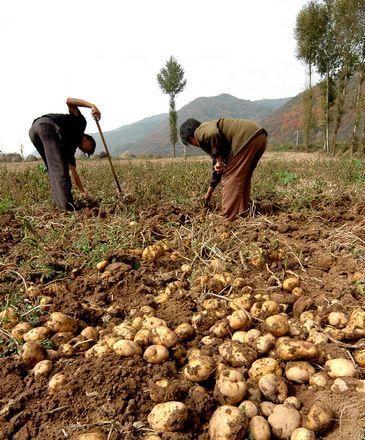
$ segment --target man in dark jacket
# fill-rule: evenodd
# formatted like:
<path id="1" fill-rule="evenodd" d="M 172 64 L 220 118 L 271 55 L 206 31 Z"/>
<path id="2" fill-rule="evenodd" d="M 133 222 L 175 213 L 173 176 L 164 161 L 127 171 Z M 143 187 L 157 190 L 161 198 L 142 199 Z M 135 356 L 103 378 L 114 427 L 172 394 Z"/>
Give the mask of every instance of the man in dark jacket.
<path id="1" fill-rule="evenodd" d="M 61 211 L 73 210 L 73 200 L 71 191 L 72 187 L 70 175 L 71 170 L 75 184 L 82 193 L 86 193 L 76 168 L 75 152 L 77 148 L 89 156 L 93 154 L 96 146 L 95 141 L 91 136 L 84 133 L 86 126 L 86 120 L 78 108 L 83 107 L 90 108 L 94 119 L 99 120 L 101 115 L 97 107 L 93 104 L 80 99 L 68 98 L 66 102 L 69 110 L 69 114 L 46 114 L 36 119 L 33 123 L 29 133 L 32 142 L 45 163 L 47 168 L 50 182 L 53 201 Z"/>

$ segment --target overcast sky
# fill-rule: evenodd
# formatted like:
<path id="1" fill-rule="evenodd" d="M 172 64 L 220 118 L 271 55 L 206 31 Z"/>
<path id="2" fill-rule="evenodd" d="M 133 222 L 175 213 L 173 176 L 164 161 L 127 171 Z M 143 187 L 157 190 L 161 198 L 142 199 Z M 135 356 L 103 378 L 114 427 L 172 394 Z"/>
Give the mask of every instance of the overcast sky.
<path id="1" fill-rule="evenodd" d="M 186 70 L 187 87 L 177 98 L 178 108 L 199 96 L 213 96 L 224 92 L 246 99 L 275 98 L 293 96 L 303 89 L 305 81 L 304 67 L 295 57 L 295 44 L 293 32 L 296 15 L 306 0 L 141 0 L 2 0 L 0 11 L 1 64 L 0 69 L 0 148 L 4 151 L 19 151 L 20 144 L 24 144 L 26 153 L 33 150 L 27 133 L 34 118 L 47 112 L 67 112 L 65 101 L 68 96 L 82 98 L 95 103 L 102 112 L 101 128 L 108 130 L 168 110 L 168 98 L 160 92 L 156 80 L 156 74 L 169 56 L 174 55 Z M 85 109 L 88 121 L 87 131 L 93 132 L 97 129 L 89 116 L 89 110 Z"/>

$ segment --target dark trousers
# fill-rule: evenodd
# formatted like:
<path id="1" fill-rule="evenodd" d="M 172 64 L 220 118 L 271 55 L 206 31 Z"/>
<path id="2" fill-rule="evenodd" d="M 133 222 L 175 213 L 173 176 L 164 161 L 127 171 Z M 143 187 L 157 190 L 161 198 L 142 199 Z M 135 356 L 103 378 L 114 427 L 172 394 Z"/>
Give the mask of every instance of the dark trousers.
<path id="1" fill-rule="evenodd" d="M 34 121 L 29 133 L 30 139 L 41 156 L 47 168 L 49 177 L 53 201 L 61 211 L 73 210 L 73 200 L 71 190 L 72 186 L 69 171 L 69 167 L 68 162 L 63 153 L 62 143 L 62 139 L 60 135 L 58 126 L 49 118 L 42 117 Z"/>

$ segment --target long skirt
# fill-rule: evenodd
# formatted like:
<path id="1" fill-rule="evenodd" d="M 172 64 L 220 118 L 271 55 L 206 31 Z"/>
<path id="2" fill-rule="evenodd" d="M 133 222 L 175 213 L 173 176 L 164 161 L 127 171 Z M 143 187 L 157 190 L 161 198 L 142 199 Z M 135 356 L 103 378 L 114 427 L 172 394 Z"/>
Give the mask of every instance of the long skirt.
<path id="1" fill-rule="evenodd" d="M 257 165 L 267 146 L 267 136 L 264 131 L 256 136 L 226 165 L 222 178 L 222 213 L 228 221 L 232 221 L 238 216 L 248 210 L 251 188 L 251 181 L 253 173 Z"/>

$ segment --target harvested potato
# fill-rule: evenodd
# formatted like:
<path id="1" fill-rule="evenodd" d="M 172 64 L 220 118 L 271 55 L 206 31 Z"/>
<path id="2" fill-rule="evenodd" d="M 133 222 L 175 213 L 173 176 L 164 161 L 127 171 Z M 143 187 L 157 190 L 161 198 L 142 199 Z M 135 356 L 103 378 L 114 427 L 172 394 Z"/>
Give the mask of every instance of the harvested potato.
<path id="1" fill-rule="evenodd" d="M 109 355 L 113 353 L 113 351 L 111 347 L 107 345 L 100 343 L 98 343 L 85 352 L 85 356 L 86 358 L 93 357 L 101 357 Z"/>
<path id="2" fill-rule="evenodd" d="M 312 310 L 309 310 L 302 312 L 299 317 L 299 321 L 304 324 L 305 323 L 308 321 L 313 322 L 314 322 L 315 316 L 313 311 Z"/>
<path id="3" fill-rule="evenodd" d="M 250 312 L 253 316 L 258 317 L 264 319 L 272 315 L 277 315 L 279 312 L 279 308 L 277 302 L 272 300 L 267 300 L 263 302 L 258 302 L 254 303 L 250 311 Z"/>
<path id="4" fill-rule="evenodd" d="M 239 406 L 240 409 L 243 410 L 244 413 L 246 417 L 250 420 L 254 417 L 258 415 L 258 409 L 254 402 L 253 402 L 249 400 L 244 400 Z"/>
<path id="5" fill-rule="evenodd" d="M 276 349 L 276 353 L 279 359 L 283 361 L 290 361 L 304 359 L 312 359 L 318 356 L 318 351 L 317 346 L 309 342 L 291 339 L 287 341 L 283 341 L 279 343 Z"/>
<path id="6" fill-rule="evenodd" d="M 183 429 L 187 421 L 188 417 L 188 411 L 186 406 L 181 402 L 173 401 L 157 404 L 152 410 L 148 416 L 148 422 L 153 430 L 159 433 L 170 432 L 174 432 L 179 431 Z"/>
<path id="7" fill-rule="evenodd" d="M 244 343 L 244 338 L 247 332 L 243 331 L 237 331 L 233 333 L 232 338 L 233 341 L 237 341 L 243 343 Z"/>
<path id="8" fill-rule="evenodd" d="M 209 311 L 213 311 L 219 308 L 220 306 L 220 304 L 218 300 L 214 298 L 209 298 L 204 301 L 202 305 L 204 309 Z"/>
<path id="9" fill-rule="evenodd" d="M 250 316 L 243 310 L 237 310 L 231 314 L 228 318 L 229 324 L 232 329 L 237 330 L 246 329 L 251 326 L 252 322 Z"/>
<path id="10" fill-rule="evenodd" d="M 232 283 L 232 286 L 238 289 L 239 289 L 245 286 L 245 284 L 246 284 L 244 279 L 242 278 L 235 278 Z"/>
<path id="11" fill-rule="evenodd" d="M 291 294 L 298 298 L 299 297 L 303 295 L 303 291 L 302 288 L 298 287 L 296 287 L 292 290 Z"/>
<path id="12" fill-rule="evenodd" d="M 293 406 L 295 409 L 300 410 L 301 404 L 301 403 L 298 398 L 294 396 L 290 396 L 285 399 L 284 404 L 286 406 Z"/>
<path id="13" fill-rule="evenodd" d="M 230 334 L 230 330 L 228 321 L 227 320 L 223 320 L 219 322 L 218 322 L 212 326 L 209 330 L 212 333 L 218 338 L 223 338 L 228 335 Z"/>
<path id="14" fill-rule="evenodd" d="M 308 336 L 307 341 L 313 343 L 314 345 L 318 345 L 329 342 L 328 341 L 328 337 L 322 332 L 320 332 L 314 329 L 311 329 L 309 332 Z"/>
<path id="15" fill-rule="evenodd" d="M 175 333 L 180 340 L 183 340 L 191 338 L 195 335 L 195 331 L 193 327 L 190 324 L 186 323 L 182 323 L 175 329 Z"/>
<path id="16" fill-rule="evenodd" d="M 348 377 L 354 377 L 356 373 L 356 368 L 351 360 L 343 358 L 338 358 L 336 359 L 332 359 L 328 360 L 325 364 L 325 369 L 329 377 L 333 378 Z"/>
<path id="17" fill-rule="evenodd" d="M 139 345 L 132 341 L 123 339 L 118 341 L 114 344 L 112 348 L 115 353 L 119 356 L 124 357 L 132 357 L 138 354 L 141 354 L 141 349 Z"/>
<path id="18" fill-rule="evenodd" d="M 108 260 L 103 260 L 99 262 L 98 262 L 96 266 L 96 268 L 100 271 L 104 271 L 109 264 Z"/>
<path id="19" fill-rule="evenodd" d="M 134 338 L 137 332 L 138 331 L 128 324 L 123 323 L 118 325 L 113 328 L 113 333 L 118 336 L 119 336 L 123 339 L 128 340 L 134 340 Z"/>
<path id="20" fill-rule="evenodd" d="M 323 373 L 315 373 L 315 374 L 311 376 L 309 380 L 309 384 L 312 386 L 316 386 L 322 388 L 326 386 L 327 382 L 327 376 Z"/>
<path id="21" fill-rule="evenodd" d="M 217 344 L 221 343 L 221 339 L 211 336 L 208 335 L 208 336 L 203 337 L 200 342 L 205 345 L 219 345 Z"/>
<path id="22" fill-rule="evenodd" d="M 32 325 L 30 323 L 26 322 L 20 322 L 14 326 L 11 331 L 12 336 L 16 339 L 18 340 L 22 340 L 24 335 L 32 329 Z"/>
<path id="23" fill-rule="evenodd" d="M 334 414 L 331 408 L 323 402 L 319 401 L 313 404 L 310 408 L 309 412 L 305 418 L 304 416 L 303 427 L 309 430 L 316 432 L 325 432 L 330 428 L 334 421 Z"/>
<path id="24" fill-rule="evenodd" d="M 252 363 L 251 367 L 248 372 L 249 376 L 253 379 L 257 381 L 262 377 L 268 374 L 272 373 L 279 377 L 282 376 L 282 370 L 279 364 L 275 359 L 271 358 L 261 358 Z"/>
<path id="25" fill-rule="evenodd" d="M 63 344 L 68 342 L 75 337 L 74 333 L 70 332 L 58 332 L 51 337 L 51 340 L 53 344 L 55 347 L 59 347 Z"/>
<path id="26" fill-rule="evenodd" d="M 233 367 L 248 367 L 255 361 L 257 357 L 257 353 L 251 348 L 243 345 L 239 342 L 235 341 L 225 341 L 219 348 L 219 353 L 226 362 Z"/>
<path id="27" fill-rule="evenodd" d="M 99 332 L 93 327 L 89 326 L 83 329 L 80 334 L 81 335 L 83 339 L 88 340 L 97 341 L 99 336 Z"/>
<path id="28" fill-rule="evenodd" d="M 361 368 L 365 368 L 365 349 L 359 349 L 354 352 L 354 358 L 356 362 Z"/>
<path id="29" fill-rule="evenodd" d="M 59 355 L 66 357 L 69 357 L 74 355 L 75 354 L 75 350 L 73 346 L 69 344 L 66 343 L 61 345 L 58 350 Z"/>
<path id="30" fill-rule="evenodd" d="M 151 331 L 151 338 L 153 343 L 157 345 L 163 345 L 168 348 L 172 348 L 176 344 L 178 340 L 176 334 L 166 326 L 160 326 L 153 328 Z"/>
<path id="31" fill-rule="evenodd" d="M 132 321 L 130 325 L 137 331 L 139 331 L 142 327 L 144 319 L 143 317 L 137 316 Z"/>
<path id="32" fill-rule="evenodd" d="M 142 326 L 142 328 L 146 329 L 151 330 L 154 328 L 162 326 L 166 327 L 167 325 L 165 321 L 156 317 L 152 316 L 147 316 L 144 320 Z"/>
<path id="33" fill-rule="evenodd" d="M 274 409 L 277 405 L 272 402 L 266 401 L 264 401 L 260 403 L 260 408 L 261 412 L 265 417 L 269 417 L 270 413 L 271 415 Z"/>
<path id="34" fill-rule="evenodd" d="M 248 421 L 243 412 L 243 411 L 238 408 L 233 406 L 226 405 L 218 408 L 213 414 L 210 420 L 208 432 L 209 432 L 209 440 L 241 440 L 244 436 L 246 432 Z"/>
<path id="35" fill-rule="evenodd" d="M 36 378 L 40 376 L 44 376 L 49 374 L 52 368 L 52 362 L 49 360 L 45 360 L 38 362 L 33 368 L 33 373 Z"/>
<path id="36" fill-rule="evenodd" d="M 231 405 L 236 404 L 242 401 L 247 391 L 247 385 L 243 377 L 242 373 L 236 370 L 232 369 L 224 369 L 219 376 L 215 386 L 214 395 L 217 400 L 223 405 L 226 404 Z"/>
<path id="37" fill-rule="evenodd" d="M 275 344 L 276 339 L 271 333 L 267 333 L 266 335 L 260 336 L 254 341 L 253 346 L 253 347 L 259 354 L 263 354 L 268 353 Z"/>
<path id="38" fill-rule="evenodd" d="M 53 312 L 50 316 L 48 321 L 46 322 L 45 326 L 55 333 L 60 332 L 67 332 L 76 333 L 78 326 L 77 321 L 64 314 L 60 312 Z"/>
<path id="39" fill-rule="evenodd" d="M 196 330 L 204 331 L 209 329 L 209 328 L 215 324 L 217 318 L 212 311 L 203 310 L 203 311 L 197 313 L 193 315 L 191 319 L 193 328 Z"/>
<path id="40" fill-rule="evenodd" d="M 261 336 L 261 332 L 257 329 L 252 329 L 248 331 L 247 331 L 244 337 L 244 343 L 250 346 L 253 346 L 256 340 Z"/>
<path id="41" fill-rule="evenodd" d="M 66 379 L 67 380 L 65 375 L 61 373 L 57 373 L 51 378 L 48 384 L 49 391 L 52 393 L 55 393 L 59 391 L 63 388 L 66 383 Z"/>
<path id="42" fill-rule="evenodd" d="M 8 307 L 6 308 L 0 312 L 0 327 L 1 327 L 8 330 L 13 328 L 18 322 L 18 317 L 16 311 L 13 307 Z"/>
<path id="43" fill-rule="evenodd" d="M 356 308 L 358 309 L 354 309 L 350 315 L 349 320 L 347 324 L 343 329 L 344 334 L 348 338 L 360 338 L 365 336 L 365 310 L 360 308 Z"/>
<path id="44" fill-rule="evenodd" d="M 269 416 L 268 421 L 272 429 L 273 434 L 279 439 L 286 439 L 290 437 L 293 432 L 301 426 L 302 419 L 301 415 L 299 411 L 292 407 L 288 407 L 284 405 L 277 405 Z"/>
<path id="45" fill-rule="evenodd" d="M 300 282 L 299 278 L 295 277 L 291 277 L 286 279 L 283 281 L 283 289 L 289 292 L 290 292 L 294 291 L 292 290 L 299 287 L 300 283 Z"/>
<path id="46" fill-rule="evenodd" d="M 154 317 L 155 315 L 155 310 L 150 306 L 145 305 L 140 308 L 140 312 L 145 318 L 148 317 Z M 163 324 L 158 324 L 161 325 Z"/>
<path id="47" fill-rule="evenodd" d="M 149 363 L 154 364 L 161 364 L 165 362 L 169 357 L 169 352 L 167 348 L 165 346 L 161 345 L 150 345 L 145 351 L 143 355 L 144 359 Z"/>
<path id="48" fill-rule="evenodd" d="M 235 298 L 231 301 L 230 301 L 229 305 L 232 310 L 244 310 L 248 311 L 251 309 L 252 305 L 252 300 L 250 295 L 244 295 Z"/>
<path id="49" fill-rule="evenodd" d="M 260 416 L 255 416 L 250 420 L 249 427 L 250 435 L 252 439 L 253 440 L 270 440 L 271 438 L 271 432 L 270 427 L 268 423 L 264 417 Z"/>
<path id="50" fill-rule="evenodd" d="M 274 315 L 270 316 L 265 320 L 265 324 L 267 331 L 276 337 L 281 337 L 285 335 L 289 332 L 289 323 L 287 318 L 282 315 L 278 314 L 279 315 Z"/>
<path id="51" fill-rule="evenodd" d="M 290 440 L 315 440 L 315 436 L 314 432 L 309 430 L 305 428 L 297 428 L 291 435 Z"/>
<path id="52" fill-rule="evenodd" d="M 147 346 L 151 341 L 151 331 L 147 329 L 140 329 L 136 334 L 134 338 L 134 342 L 141 346 Z"/>
<path id="53" fill-rule="evenodd" d="M 189 380 L 193 382 L 201 382 L 207 380 L 211 375 L 214 371 L 215 365 L 214 361 L 211 357 L 200 354 L 188 358 L 188 364 L 184 367 L 183 372 L 184 376 Z"/>
<path id="54" fill-rule="evenodd" d="M 47 357 L 47 353 L 44 347 L 37 342 L 33 342 L 29 341 L 31 342 L 26 342 L 22 347 L 21 353 L 21 357 L 24 362 L 25 363 L 32 367 L 33 367 L 39 362 L 43 360 Z"/>
<path id="55" fill-rule="evenodd" d="M 288 396 L 288 391 L 287 386 L 285 382 L 282 378 L 275 375 L 275 374 L 270 373 L 261 377 L 258 382 L 259 389 L 266 398 L 275 403 L 283 403 Z"/>
<path id="56" fill-rule="evenodd" d="M 328 316 L 328 322 L 331 326 L 342 329 L 343 328 L 347 325 L 348 321 L 348 319 L 346 315 L 344 313 L 340 312 L 330 312 Z"/>
<path id="57" fill-rule="evenodd" d="M 48 338 L 50 334 L 50 330 L 48 328 L 44 327 L 37 327 L 30 330 L 26 333 L 23 336 L 24 341 L 28 342 L 30 341 L 34 342 L 38 342 Z"/>
<path id="58" fill-rule="evenodd" d="M 316 372 L 315 368 L 307 362 L 303 361 L 299 361 L 295 362 L 290 362 L 286 364 L 285 373 L 287 379 L 294 382 L 299 383 L 305 383 L 309 382 L 310 377 Z"/>

